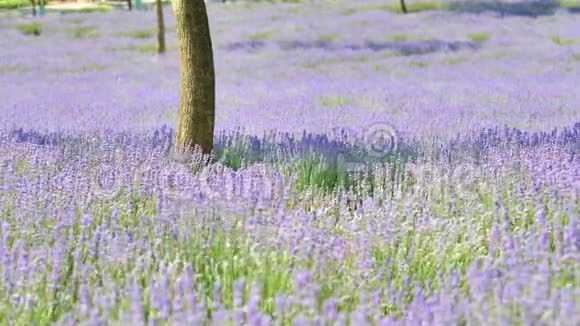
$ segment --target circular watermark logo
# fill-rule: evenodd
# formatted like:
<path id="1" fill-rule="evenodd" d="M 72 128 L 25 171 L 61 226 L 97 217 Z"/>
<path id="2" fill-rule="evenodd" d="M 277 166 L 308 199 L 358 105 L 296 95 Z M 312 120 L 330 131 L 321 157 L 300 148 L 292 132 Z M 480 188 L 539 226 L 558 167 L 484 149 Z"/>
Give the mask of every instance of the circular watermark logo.
<path id="1" fill-rule="evenodd" d="M 425 183 L 441 182 L 442 181 L 447 185 L 469 185 L 475 180 L 478 174 L 476 167 L 473 163 L 454 163 L 450 165 L 439 162 L 435 164 L 427 162 L 423 162 L 419 163 L 409 163 L 407 166 L 407 171 L 408 175 L 418 182 Z"/>
<path id="2" fill-rule="evenodd" d="M 241 169 L 236 172 L 224 166 L 218 165 L 214 165 L 207 167 L 199 174 L 198 178 L 200 194 L 204 197 L 212 199 L 220 199 L 230 201 L 243 199 L 241 200 L 257 201 L 265 205 L 276 201 L 283 195 L 284 187 L 284 183 L 281 177 L 274 172 L 270 171 L 264 164 L 256 164 Z"/>
<path id="3" fill-rule="evenodd" d="M 369 155 L 376 158 L 381 158 L 391 153 L 397 149 L 397 131 L 393 126 L 385 122 L 376 122 L 369 125 L 364 129 L 363 140 Z"/>

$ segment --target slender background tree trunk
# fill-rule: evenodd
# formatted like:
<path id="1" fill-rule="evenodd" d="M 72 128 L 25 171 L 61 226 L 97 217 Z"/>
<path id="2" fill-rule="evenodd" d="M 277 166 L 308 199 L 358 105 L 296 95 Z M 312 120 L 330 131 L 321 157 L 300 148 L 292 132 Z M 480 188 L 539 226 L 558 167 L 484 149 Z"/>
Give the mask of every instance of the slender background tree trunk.
<path id="1" fill-rule="evenodd" d="M 407 9 L 406 7 L 405 0 L 400 0 L 401 9 L 403 13 L 407 13 Z"/>
<path id="2" fill-rule="evenodd" d="M 127 0 L 128 8 L 130 12 L 132 9 L 132 0 Z"/>
<path id="3" fill-rule="evenodd" d="M 160 0 L 156 0 L 158 29 L 157 40 L 158 38 L 158 53 L 163 53 L 166 51 L 165 38 L 165 32 L 164 21 L 163 12 L 162 1 Z"/>
<path id="4" fill-rule="evenodd" d="M 36 6 L 36 0 L 31 0 L 32 9 L 32 13 L 34 17 L 35 16 L 37 15 Z"/>
<path id="5" fill-rule="evenodd" d="M 195 146 L 200 146 L 204 153 L 209 154 L 213 147 L 214 122 L 215 118 L 215 78 L 212 45 L 207 13 L 204 0 L 172 0 L 176 22 L 177 36 L 179 47 L 181 87 L 176 140 L 176 145 L 180 150 L 191 149 Z"/>

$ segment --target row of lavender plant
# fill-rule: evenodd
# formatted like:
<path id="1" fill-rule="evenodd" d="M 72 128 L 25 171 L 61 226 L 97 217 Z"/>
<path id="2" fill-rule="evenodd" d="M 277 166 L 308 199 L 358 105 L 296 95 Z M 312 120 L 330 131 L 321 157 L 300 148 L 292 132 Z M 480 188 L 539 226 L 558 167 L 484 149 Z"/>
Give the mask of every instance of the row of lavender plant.
<path id="1" fill-rule="evenodd" d="M 1 132 L 2 152 L 0 271 L 0 321 L 17 324 L 216 324 L 328 324 L 377 325 L 406 324 L 574 324 L 578 322 L 580 226 L 578 219 L 578 143 L 580 130 L 577 125 L 559 132 L 526 134 L 516 130 L 500 128 L 458 138 L 434 149 L 433 143 L 416 143 L 418 155 L 393 159 L 388 163 L 362 167 L 363 173 L 348 186 L 338 183 L 329 191 L 321 191 L 322 183 L 299 183 L 305 172 L 302 162 L 317 143 L 342 149 L 353 145 L 342 141 L 324 142 L 327 137 L 312 135 L 276 143 L 280 151 L 273 162 L 265 159 L 231 169 L 218 156 L 210 165 L 201 155 L 185 162 L 172 158 L 172 131 L 166 128 L 148 134 L 105 132 L 49 135 L 23 130 Z M 264 154 L 272 137 L 256 138 L 237 133 L 221 134 L 219 143 Z M 462 162 L 461 170 L 453 170 L 455 162 Z M 555 162 L 569 165 L 558 169 Z"/>

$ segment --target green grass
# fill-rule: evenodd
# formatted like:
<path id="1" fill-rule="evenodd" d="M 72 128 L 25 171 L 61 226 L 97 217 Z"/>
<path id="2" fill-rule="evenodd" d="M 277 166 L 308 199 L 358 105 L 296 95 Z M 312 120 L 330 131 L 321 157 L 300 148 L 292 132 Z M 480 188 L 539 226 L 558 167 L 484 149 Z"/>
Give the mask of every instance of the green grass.
<path id="1" fill-rule="evenodd" d="M 31 6 L 31 2 L 28 0 L 0 0 L 0 9 L 13 9 L 29 7 Z M 45 0 L 45 4 L 47 4 L 51 1 Z"/>
<path id="2" fill-rule="evenodd" d="M 342 186 L 346 188 L 346 173 L 344 170 L 344 165 L 342 165 L 337 161 L 326 159 L 323 157 L 312 155 L 314 156 L 301 160 L 294 168 L 298 171 L 297 186 L 300 191 L 311 187 L 328 191 L 332 191 Z"/>
<path id="3" fill-rule="evenodd" d="M 151 38 L 155 35 L 156 31 L 157 30 L 151 29 L 139 29 L 141 30 L 137 30 L 120 33 L 116 34 L 117 36 L 121 36 L 133 38 L 138 39 L 147 39 Z"/>
<path id="4" fill-rule="evenodd" d="M 223 164 L 227 167 L 236 171 L 244 167 L 260 162 L 264 162 L 266 158 L 262 151 L 262 148 L 252 145 L 254 139 L 248 136 L 240 141 L 233 142 L 225 147 L 215 147 L 215 159 Z"/>
<path id="5" fill-rule="evenodd" d="M 499 50 L 489 54 L 484 54 L 480 56 L 483 59 L 493 59 L 495 60 L 504 58 L 514 54 L 514 53 L 511 52 L 506 50 Z"/>
<path id="6" fill-rule="evenodd" d="M 489 33 L 479 32 L 481 33 L 472 33 L 468 35 L 468 37 L 472 42 L 481 43 L 487 42 L 490 38 L 490 37 Z"/>
<path id="7" fill-rule="evenodd" d="M 42 31 L 42 26 L 41 24 L 37 22 L 32 22 L 34 23 L 16 25 L 16 27 L 19 31 L 25 35 L 40 35 Z"/>
<path id="8" fill-rule="evenodd" d="M 26 66 L 18 64 L 16 65 L 0 65 L 0 74 L 9 73 L 27 72 L 30 71 L 30 68 Z"/>
<path id="9" fill-rule="evenodd" d="M 79 39 L 88 39 L 97 38 L 99 37 L 99 33 L 97 32 L 97 28 L 94 26 L 89 26 L 87 27 L 69 28 L 65 30 L 70 35 L 74 38 Z"/>
<path id="10" fill-rule="evenodd" d="M 318 40 L 322 41 L 331 42 L 335 42 L 339 40 L 340 40 L 340 36 L 335 34 L 322 34 L 318 36 Z"/>
<path id="11" fill-rule="evenodd" d="M 262 41 L 270 38 L 274 34 L 271 32 L 258 32 L 260 33 L 256 33 L 248 35 L 247 38 L 250 40 L 258 41 Z"/>
<path id="12" fill-rule="evenodd" d="M 80 24 L 86 21 L 82 18 L 75 18 L 73 19 L 66 19 L 62 21 L 63 23 L 72 24 Z"/>
<path id="13" fill-rule="evenodd" d="M 319 99 L 318 101 L 321 106 L 330 108 L 335 107 L 345 107 L 350 106 L 354 103 L 352 100 L 345 97 L 341 95 L 322 95 Z"/>
<path id="14" fill-rule="evenodd" d="M 302 62 L 298 63 L 299 66 L 305 68 L 309 69 L 313 69 L 319 66 L 319 64 L 314 62 L 309 61 L 307 62 Z"/>
<path id="15" fill-rule="evenodd" d="M 99 71 L 103 71 L 108 67 L 104 65 L 93 64 L 89 65 L 85 65 L 79 68 L 75 68 L 61 69 L 54 70 L 54 72 L 61 73 L 73 73 L 71 74 L 78 73 L 92 72 Z"/>
<path id="16" fill-rule="evenodd" d="M 57 11 L 61 14 L 81 14 L 100 13 L 104 13 L 112 11 L 112 7 L 107 5 L 99 5 L 95 7 L 94 7 L 75 9 L 60 9 Z"/>
<path id="17" fill-rule="evenodd" d="M 157 52 L 157 45 L 155 44 L 147 44 L 143 45 L 133 45 L 121 47 L 105 47 L 104 50 L 107 51 L 137 51 L 143 53 L 153 53 Z"/>
<path id="18" fill-rule="evenodd" d="M 580 1 L 578 0 L 560 0 L 559 2 L 559 6 L 561 7 L 568 8 L 580 8 Z"/>
<path id="19" fill-rule="evenodd" d="M 556 44 L 560 46 L 567 46 L 575 44 L 577 41 L 573 39 L 563 39 L 556 35 L 552 35 L 554 36 L 550 36 L 550 40 Z"/>
<path id="20" fill-rule="evenodd" d="M 404 34 L 395 34 L 388 37 L 393 41 L 398 42 L 403 42 L 408 40 L 408 36 Z"/>
<path id="21" fill-rule="evenodd" d="M 427 62 L 423 61 L 411 61 L 409 64 L 410 67 L 419 68 L 424 68 L 428 66 L 429 64 Z"/>
<path id="22" fill-rule="evenodd" d="M 446 64 L 451 65 L 461 64 L 462 63 L 468 61 L 469 58 L 466 56 L 454 56 L 456 57 L 451 57 L 446 59 L 445 62 Z"/>
<path id="23" fill-rule="evenodd" d="M 342 10 L 339 14 L 347 16 L 350 15 L 358 13 L 360 10 L 357 8 L 347 8 L 349 9 Z"/>
<path id="24" fill-rule="evenodd" d="M 134 49 L 142 53 L 156 53 L 157 51 L 157 45 L 155 44 L 148 44 L 146 45 L 138 45 L 131 47 Z"/>

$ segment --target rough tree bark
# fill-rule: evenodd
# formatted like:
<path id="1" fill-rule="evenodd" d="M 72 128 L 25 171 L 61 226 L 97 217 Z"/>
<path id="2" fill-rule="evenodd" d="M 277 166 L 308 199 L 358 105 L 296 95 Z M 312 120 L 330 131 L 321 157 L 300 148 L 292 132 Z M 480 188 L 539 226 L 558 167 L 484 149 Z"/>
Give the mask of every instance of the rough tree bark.
<path id="1" fill-rule="evenodd" d="M 400 3 L 402 12 L 406 14 L 407 12 L 406 3 L 405 5 L 405 0 L 400 0 Z"/>
<path id="2" fill-rule="evenodd" d="M 163 13 L 162 1 L 160 0 L 156 0 L 157 13 L 158 31 L 157 35 L 158 43 L 158 53 L 161 54 L 165 52 L 166 51 L 165 38 L 165 31 Z"/>
<path id="3" fill-rule="evenodd" d="M 36 0 L 31 0 L 32 9 L 32 13 L 34 17 L 35 16 L 37 15 L 36 4 Z"/>
<path id="4" fill-rule="evenodd" d="M 213 143 L 215 112 L 215 77 L 212 46 L 208 18 L 204 0 L 172 0 L 175 15 L 180 62 L 180 76 L 181 80 L 180 99 L 177 128 L 176 145 L 182 153 L 186 150 L 191 150 L 198 145 L 206 155 L 212 151 Z"/>

